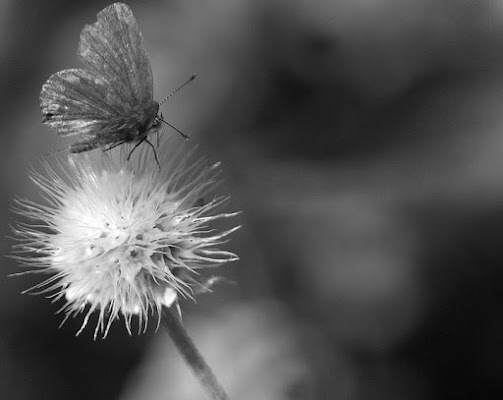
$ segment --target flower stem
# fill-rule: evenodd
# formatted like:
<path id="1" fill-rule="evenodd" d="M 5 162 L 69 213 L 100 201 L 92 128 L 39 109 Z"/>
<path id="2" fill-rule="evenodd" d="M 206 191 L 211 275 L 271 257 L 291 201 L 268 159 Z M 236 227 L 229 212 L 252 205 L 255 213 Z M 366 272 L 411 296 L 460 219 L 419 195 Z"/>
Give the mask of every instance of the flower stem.
<path id="1" fill-rule="evenodd" d="M 229 398 L 199 351 L 181 323 L 177 314 L 171 307 L 163 307 L 163 320 L 165 328 L 181 354 L 208 392 L 211 400 L 229 400 Z"/>

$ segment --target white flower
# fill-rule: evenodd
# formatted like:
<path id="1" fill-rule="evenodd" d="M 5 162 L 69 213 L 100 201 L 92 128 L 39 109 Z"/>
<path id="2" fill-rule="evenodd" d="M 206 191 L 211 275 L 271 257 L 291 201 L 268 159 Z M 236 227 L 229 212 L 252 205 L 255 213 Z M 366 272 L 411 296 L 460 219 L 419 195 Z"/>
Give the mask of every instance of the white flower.
<path id="1" fill-rule="evenodd" d="M 65 305 L 59 310 L 67 312 L 64 320 L 84 311 L 85 317 L 79 333 L 83 330 L 93 312 L 99 313 L 94 336 L 101 332 L 106 336 L 113 320 L 122 315 L 129 334 L 133 315 L 139 315 L 139 330 L 146 329 L 149 316 L 157 314 L 159 322 L 162 307 L 175 305 L 179 296 L 190 297 L 205 285 L 198 280 L 199 270 L 238 259 L 235 254 L 217 248 L 237 227 L 219 232 L 209 228 L 208 224 L 215 220 L 234 216 L 238 213 L 211 213 L 227 199 L 220 197 L 207 201 L 207 197 L 214 185 L 219 166 L 205 167 L 203 159 L 192 163 L 193 151 L 186 149 L 187 145 L 168 143 L 158 148 L 160 168 L 153 159 L 151 150 L 147 145 L 136 151 L 131 161 L 126 161 L 125 146 L 107 153 L 98 152 L 69 155 L 67 166 L 60 162 L 55 169 L 44 162 L 44 173 L 32 171 L 30 176 L 43 192 L 49 205 L 43 205 L 24 199 L 17 200 L 17 212 L 36 222 L 18 224 L 15 231 L 21 242 L 15 249 L 22 254 L 16 257 L 25 264 L 52 273 L 51 277 L 30 290 L 39 289 L 44 293 L 50 292 L 56 301 L 65 297 Z"/>

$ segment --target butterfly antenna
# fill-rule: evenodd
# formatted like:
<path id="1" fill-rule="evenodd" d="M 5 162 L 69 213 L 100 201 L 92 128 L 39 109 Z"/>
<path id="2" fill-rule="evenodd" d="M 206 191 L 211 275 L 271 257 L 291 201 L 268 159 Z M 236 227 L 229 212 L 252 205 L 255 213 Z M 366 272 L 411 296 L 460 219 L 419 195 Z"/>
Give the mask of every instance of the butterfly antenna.
<path id="1" fill-rule="evenodd" d="M 190 78 L 176 89 L 172 92 L 158 104 L 162 104 L 180 90 L 195 79 L 196 78 L 196 74 L 192 74 Z"/>

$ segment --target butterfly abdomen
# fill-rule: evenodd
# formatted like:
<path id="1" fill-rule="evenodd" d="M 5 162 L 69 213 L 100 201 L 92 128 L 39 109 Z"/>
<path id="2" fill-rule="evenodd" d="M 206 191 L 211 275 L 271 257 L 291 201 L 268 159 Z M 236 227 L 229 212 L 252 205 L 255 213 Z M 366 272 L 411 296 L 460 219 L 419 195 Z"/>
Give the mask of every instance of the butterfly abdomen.
<path id="1" fill-rule="evenodd" d="M 70 153 L 79 153 L 95 149 L 96 148 L 101 146 L 103 144 L 96 141 L 92 142 L 93 141 L 79 141 L 70 145 L 70 150 L 69 148 Z"/>

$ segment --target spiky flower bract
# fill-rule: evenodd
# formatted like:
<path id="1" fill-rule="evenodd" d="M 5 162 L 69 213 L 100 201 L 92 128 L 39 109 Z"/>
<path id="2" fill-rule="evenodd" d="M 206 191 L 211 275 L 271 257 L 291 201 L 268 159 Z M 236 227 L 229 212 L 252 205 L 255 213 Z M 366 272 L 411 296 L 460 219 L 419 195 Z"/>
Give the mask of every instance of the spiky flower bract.
<path id="1" fill-rule="evenodd" d="M 47 203 L 43 205 L 26 199 L 18 199 L 16 211 L 31 220 L 27 223 L 19 223 L 14 230 L 21 241 L 16 247 L 18 259 L 33 270 L 51 273 L 51 277 L 30 290 L 49 294 L 54 300 L 65 299 L 61 310 L 67 314 L 64 320 L 84 312 L 84 320 L 79 333 L 84 329 L 92 313 L 97 312 L 98 318 L 94 336 L 101 333 L 106 336 L 112 322 L 122 316 L 130 334 L 133 315 L 139 316 L 139 330 L 146 329 L 149 316 L 156 314 L 159 322 L 162 307 L 176 305 L 179 297 L 191 297 L 205 285 L 199 278 L 201 269 L 237 260 L 236 254 L 218 248 L 237 227 L 223 231 L 216 231 L 209 226 L 215 220 L 233 216 L 237 213 L 216 213 L 216 209 L 226 201 L 225 197 L 208 198 L 217 180 L 219 165 L 207 166 L 205 160 L 194 161 L 194 149 L 170 139 L 158 148 L 160 166 L 154 161 L 151 149 L 145 145 L 136 150 L 131 160 L 127 160 L 127 146 L 104 153 L 69 155 L 67 161 L 59 160 L 53 167 L 46 161 L 42 172 L 31 170 L 30 177 L 41 190 Z"/>

